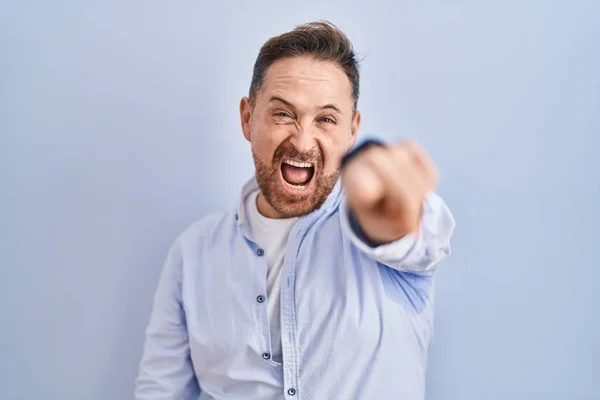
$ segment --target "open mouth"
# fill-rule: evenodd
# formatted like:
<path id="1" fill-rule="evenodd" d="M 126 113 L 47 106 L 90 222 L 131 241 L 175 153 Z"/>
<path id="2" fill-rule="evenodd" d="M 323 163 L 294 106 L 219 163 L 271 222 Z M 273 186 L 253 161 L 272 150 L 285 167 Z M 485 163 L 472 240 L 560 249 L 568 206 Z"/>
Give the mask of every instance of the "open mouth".
<path id="1" fill-rule="evenodd" d="M 302 189 L 306 188 L 312 179 L 315 171 L 314 164 L 309 162 L 301 162 L 290 160 L 285 160 L 281 165 L 281 171 L 283 179 L 287 184 L 296 189 Z"/>

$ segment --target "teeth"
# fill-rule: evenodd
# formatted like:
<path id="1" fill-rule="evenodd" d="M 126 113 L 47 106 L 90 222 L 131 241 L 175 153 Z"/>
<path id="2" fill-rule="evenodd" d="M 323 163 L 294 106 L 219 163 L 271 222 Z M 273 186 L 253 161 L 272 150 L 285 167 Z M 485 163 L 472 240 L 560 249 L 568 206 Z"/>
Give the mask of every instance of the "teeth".
<path id="1" fill-rule="evenodd" d="M 292 166 L 302 168 L 308 168 L 313 167 L 313 163 L 299 162 L 291 160 L 285 160 L 284 163 L 285 163 Z"/>
<path id="2" fill-rule="evenodd" d="M 297 185 L 291 184 L 287 182 L 284 179 L 284 184 L 287 186 L 296 190 L 302 190 L 306 189 L 308 185 Z"/>

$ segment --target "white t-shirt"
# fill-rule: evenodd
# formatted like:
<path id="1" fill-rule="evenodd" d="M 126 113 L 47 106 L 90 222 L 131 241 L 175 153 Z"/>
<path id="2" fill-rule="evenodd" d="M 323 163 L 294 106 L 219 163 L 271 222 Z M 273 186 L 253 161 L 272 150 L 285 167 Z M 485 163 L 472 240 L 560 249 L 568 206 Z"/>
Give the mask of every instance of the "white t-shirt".
<path id="1" fill-rule="evenodd" d="M 259 213 L 257 207 L 257 202 L 258 190 L 247 197 L 245 206 L 253 237 L 259 246 L 264 249 L 268 265 L 267 280 L 267 302 L 272 354 L 272 359 L 277 362 L 282 363 L 281 329 L 280 326 L 280 299 L 281 275 L 286 245 L 290 231 L 298 218 L 280 219 L 273 219 L 267 218 Z"/>

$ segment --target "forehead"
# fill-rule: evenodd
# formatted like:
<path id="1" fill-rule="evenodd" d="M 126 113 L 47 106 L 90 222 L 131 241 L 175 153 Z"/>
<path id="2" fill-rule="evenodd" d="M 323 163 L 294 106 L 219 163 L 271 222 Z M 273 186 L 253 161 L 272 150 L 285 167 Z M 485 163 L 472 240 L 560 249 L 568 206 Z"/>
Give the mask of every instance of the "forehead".
<path id="1" fill-rule="evenodd" d="M 343 107 L 352 107 L 353 100 L 350 81 L 340 66 L 332 62 L 317 60 L 305 57 L 295 57 L 279 60 L 272 64 L 266 73 L 261 97 L 266 100 L 273 96 L 281 96 L 299 106 L 316 106 L 331 102 L 339 104 Z"/>

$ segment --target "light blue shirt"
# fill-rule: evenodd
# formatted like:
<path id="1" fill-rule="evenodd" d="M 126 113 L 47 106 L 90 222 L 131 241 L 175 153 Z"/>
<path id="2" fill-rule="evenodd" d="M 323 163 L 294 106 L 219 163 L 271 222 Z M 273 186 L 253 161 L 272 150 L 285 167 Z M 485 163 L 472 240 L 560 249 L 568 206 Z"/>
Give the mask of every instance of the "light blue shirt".
<path id="1" fill-rule="evenodd" d="M 297 400 L 384 400 L 389 399 L 424 400 L 427 355 L 433 332 L 433 293 L 434 267 L 450 254 L 450 238 L 454 229 L 454 219 L 439 195 L 431 194 L 426 198 L 419 234 L 407 236 L 393 243 L 372 247 L 363 240 L 358 226 L 350 214 L 339 182 L 322 207 L 297 221 L 290 233 L 286 248 L 282 273 L 280 307 L 283 364 L 277 363 L 271 357 L 266 295 L 267 264 L 265 255 L 252 236 L 245 218 L 244 198 L 258 188 L 254 178 L 244 188 L 237 212 L 209 215 L 193 225 L 178 238 L 169 252 L 155 296 L 136 388 L 136 400 L 207 400 L 211 399 L 260 400 L 280 399 Z"/>

